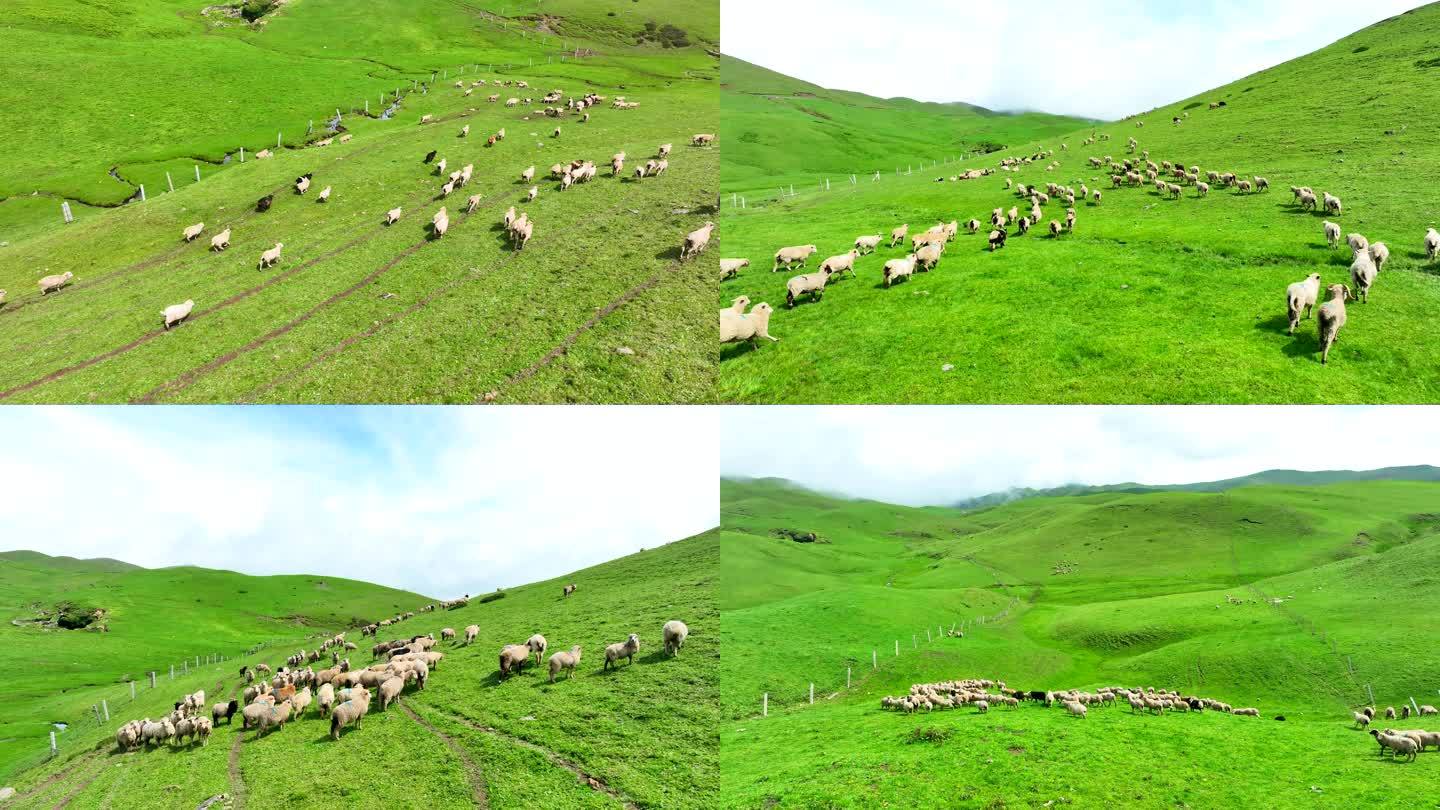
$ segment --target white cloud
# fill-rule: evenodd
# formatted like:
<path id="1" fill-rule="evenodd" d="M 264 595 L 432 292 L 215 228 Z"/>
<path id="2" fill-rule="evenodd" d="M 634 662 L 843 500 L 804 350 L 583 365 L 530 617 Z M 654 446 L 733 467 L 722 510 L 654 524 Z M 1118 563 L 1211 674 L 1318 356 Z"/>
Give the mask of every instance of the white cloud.
<path id="1" fill-rule="evenodd" d="M 1415 0 L 1270 0 L 1260 3 L 1225 0 L 1180 3 L 1173 0 L 1081 0 L 992 3 L 915 0 L 723 0 L 721 13 L 723 49 L 726 53 L 826 87 L 858 91 L 881 97 L 903 96 L 937 102 L 963 101 L 999 110 L 1028 109 L 1114 120 L 1200 93 L 1312 51 L 1378 21 L 1423 4 Z"/>
<path id="2" fill-rule="evenodd" d="M 1440 407 L 1123 407 L 1056 406 L 836 407 L 752 407 L 723 409 L 720 459 L 722 475 L 786 478 L 818 490 L 911 505 L 939 505 L 1013 487 L 1052 487 L 1071 483 L 1104 484 L 1130 482 L 1161 484 L 1218 480 L 1278 468 L 1310 470 L 1364 469 L 1417 464 L 1440 465 Z"/>
<path id="3" fill-rule="evenodd" d="M 368 580 L 441 597 L 540 580 L 704 531 L 718 523 L 715 419 L 699 408 L 529 408 L 11 408 L 0 411 L 0 433 L 7 441 L 0 463 L 0 487 L 9 501 L 0 549 L 28 548 L 50 554 L 112 557 L 148 567 L 185 564 L 255 573 L 314 573 Z"/>

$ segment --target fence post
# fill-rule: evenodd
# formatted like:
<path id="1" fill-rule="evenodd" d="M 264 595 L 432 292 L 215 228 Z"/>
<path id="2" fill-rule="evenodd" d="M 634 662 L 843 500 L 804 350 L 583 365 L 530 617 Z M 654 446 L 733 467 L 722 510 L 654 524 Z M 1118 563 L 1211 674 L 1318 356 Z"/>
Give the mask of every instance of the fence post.
<path id="1" fill-rule="evenodd" d="M 812 706 L 814 702 L 814 685 L 812 681 L 809 685 L 809 702 Z M 1418 708 L 1417 711 L 1418 714 Z"/>
<path id="2" fill-rule="evenodd" d="M 898 640 L 899 639 L 895 640 L 895 656 L 899 657 L 898 656 Z"/>
<path id="3" fill-rule="evenodd" d="M 147 200 L 146 196 L 145 189 L 142 183 L 139 187 L 139 191 L 140 199 L 143 202 Z"/>
<path id="4" fill-rule="evenodd" d="M 930 631 L 928 627 L 927 628 L 927 643 L 931 642 L 934 639 L 932 639 Z"/>
<path id="5" fill-rule="evenodd" d="M 201 178 L 200 171 L 198 164 L 194 165 L 194 170 L 196 182 L 199 182 Z"/>
<path id="6" fill-rule="evenodd" d="M 69 205 L 68 201 L 62 201 L 62 215 L 64 222 L 68 224 L 74 221 L 73 214 Z"/>
<path id="7" fill-rule="evenodd" d="M 102 723 L 101 717 L 100 706 L 92 704 L 92 709 L 94 712 L 97 720 L 97 724 Z"/>
<path id="8" fill-rule="evenodd" d="M 1412 695 L 1409 699 L 1409 701 L 1414 712 L 1417 717 L 1420 715 L 1420 711 L 1418 705 Z"/>
<path id="9" fill-rule="evenodd" d="M 762 717 L 768 717 L 768 693 L 763 693 L 762 698 Z"/>
<path id="10" fill-rule="evenodd" d="M 182 661 L 182 675 L 188 675 L 188 661 Z"/>
<path id="11" fill-rule="evenodd" d="M 174 666 L 172 663 L 170 666 L 170 679 L 173 680 L 174 678 Z"/>
<path id="12" fill-rule="evenodd" d="M 872 670 L 878 669 L 877 656 L 876 650 L 872 649 Z"/>
<path id="13" fill-rule="evenodd" d="M 847 684 L 846 688 L 849 689 L 851 686 L 851 667 L 847 667 Z"/>
<path id="14" fill-rule="evenodd" d="M 197 656 L 195 656 L 195 662 L 197 669 L 200 665 L 200 658 L 197 654 Z"/>
<path id="15" fill-rule="evenodd" d="M 918 649 L 918 641 L 916 635 L 912 633 L 912 648 Z"/>
<path id="16" fill-rule="evenodd" d="M 240 163 L 244 164 L 245 160 L 245 151 L 243 145 L 239 150 Z"/>
<path id="17" fill-rule="evenodd" d="M 56 733 L 52 730 L 50 733 L 50 754 L 53 758 L 57 753 Z"/>
<path id="18" fill-rule="evenodd" d="M 149 674 L 150 678 L 150 685 L 152 689 L 156 688 L 156 672 L 152 670 Z"/>
<path id="19" fill-rule="evenodd" d="M 169 172 L 167 170 L 166 174 L 167 184 L 170 192 L 174 191 L 173 181 Z"/>

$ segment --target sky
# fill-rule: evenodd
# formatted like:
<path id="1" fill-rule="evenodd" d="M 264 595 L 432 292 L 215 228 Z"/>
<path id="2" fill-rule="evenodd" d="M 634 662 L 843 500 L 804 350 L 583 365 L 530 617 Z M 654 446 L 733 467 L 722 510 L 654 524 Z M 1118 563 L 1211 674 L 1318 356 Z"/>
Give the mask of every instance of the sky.
<path id="1" fill-rule="evenodd" d="M 1417 0 L 1127 0 L 1037 0 L 1021 3 L 919 0 L 724 0 L 721 11 L 723 52 L 826 88 L 857 91 L 883 98 L 902 96 L 933 102 L 966 102 L 997 110 L 1031 110 L 1113 120 L 1201 93 L 1315 50 L 1374 23 L 1423 4 Z"/>
<path id="2" fill-rule="evenodd" d="M 222 407 L 216 408 L 0 408 L 0 491 L 6 494 L 0 550 L 29 549 L 52 555 L 114 558 L 146 567 L 186 564 L 255 574 L 304 573 L 353 578 L 447 598 L 542 580 L 696 534 L 718 525 L 715 419 L 695 419 L 701 410 L 683 408 L 497 407 L 411 408 Z"/>
<path id="3" fill-rule="evenodd" d="M 1333 470 L 1426 464 L 1440 466 L 1440 407 L 1162 407 L 1037 406 L 835 407 L 812 408 L 752 407 L 723 409 L 719 466 L 726 477 L 783 477 L 819 491 L 913 506 L 939 505 L 1012 488 L 1117 483 L 1172 484 L 1219 480 L 1272 469 Z"/>

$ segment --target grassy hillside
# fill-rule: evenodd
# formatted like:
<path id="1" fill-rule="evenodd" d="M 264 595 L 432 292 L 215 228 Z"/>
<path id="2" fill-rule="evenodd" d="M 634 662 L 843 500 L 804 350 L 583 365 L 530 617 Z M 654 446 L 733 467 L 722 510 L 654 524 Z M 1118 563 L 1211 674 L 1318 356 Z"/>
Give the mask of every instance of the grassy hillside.
<path id="1" fill-rule="evenodd" d="M 0 356 L 0 402 L 684 402 L 713 397 L 714 346 L 694 330 L 710 298 L 714 277 L 677 261 L 682 237 L 711 217 L 718 184 L 718 149 L 690 148 L 692 133 L 718 130 L 718 59 L 707 51 L 719 25 L 715 3 L 547 2 L 540 17 L 532 4 L 311 0 L 288 3 L 257 27 L 206 22 L 172 0 L 105 2 L 58 10 L 42 3 L 8 8 L 21 46 L 0 58 L 26 61 L 4 116 L 24 145 L 9 182 L 27 185 L 0 204 L 0 289 L 8 289 L 0 326 L 10 338 Z M 603 164 L 618 150 L 643 165 L 661 143 L 675 143 L 666 174 L 640 181 L 602 176 L 562 194 L 547 169 L 583 158 Z M 541 97 L 557 87 L 570 99 L 591 92 L 640 102 L 632 111 L 597 105 L 586 124 L 575 114 L 545 119 Z M 73 63 L 78 52 L 127 64 L 104 88 L 72 80 L 46 60 Z M 525 251 L 512 251 L 498 222 L 511 205 L 528 212 L 536 231 Z M 421 159 L 433 149 L 454 169 L 474 163 L 474 180 L 441 201 L 442 178 Z M 683 48 L 635 39 L 649 22 L 687 32 Z M 193 299 L 190 321 L 168 334 L 160 325 L 161 308 Z M 337 107 L 348 143 L 316 146 Z M 69 270 L 71 286 L 42 299 L 36 280 Z M 430 240 L 427 224 L 442 204 L 451 212 L 450 232 Z M 536 165 L 540 198 L 526 205 L 521 171 Z M 285 245 L 278 267 L 257 271 L 259 254 L 279 242 Z M 230 250 L 208 252 L 210 236 L 232 228 Z M 314 189 L 304 197 L 292 193 L 294 177 L 313 172 Z M 203 220 L 206 230 L 193 245 L 180 242 L 182 228 Z M 485 100 L 492 93 L 536 100 L 513 108 Z M 270 161 L 254 159 L 257 149 L 274 148 L 278 131 L 285 144 Z M 149 200 L 104 209 L 131 195 L 142 182 Z M 77 222 L 60 223 L 61 197 L 71 200 Z M 452 84 L 462 81 L 488 81 L 468 98 Z M 398 205 L 405 213 L 397 226 L 384 227 L 384 213 Z M 255 200 L 274 192 L 271 211 L 255 213 Z M 488 85 L 499 80 L 527 80 L 529 90 Z M 484 139 L 503 127 L 509 137 L 488 149 Z M 471 194 L 483 195 L 473 215 L 462 213 Z M 386 120 L 380 106 L 393 104 L 399 89 L 401 106 Z M 38 116 L 35 98 L 61 99 Z M 317 191 L 332 186 L 330 203 L 316 204 Z M 138 105 L 135 118 L 111 105 Z M 95 120 L 122 122 L 99 133 Z M 178 185 L 165 194 L 167 170 Z"/>
<path id="2" fill-rule="evenodd" d="M 1086 806 L 1123 798 L 1127 806 L 1352 806 L 1357 800 L 1386 806 L 1433 780 L 1434 753 L 1407 767 L 1376 759 L 1373 741 L 1348 722 L 1371 688 L 1379 706 L 1434 702 L 1434 651 L 1427 648 L 1423 604 L 1436 598 L 1433 568 L 1440 559 L 1440 523 L 1433 511 L 1440 483 L 1387 480 L 1305 487 L 1249 486 L 1222 493 L 1109 494 L 1031 499 L 971 513 L 823 497 L 771 481 L 727 481 L 722 484 L 722 605 L 725 612 L 722 744 L 723 806 L 1038 806 L 1048 801 Z M 992 677 L 1024 690 L 1153 684 L 1261 709 L 1260 719 L 1207 713 L 1133 717 L 1127 708 L 1095 708 L 1084 721 L 1030 704 L 980 715 L 972 709 L 905 715 L 879 710 L 880 696 L 905 693 L 913 682 Z M 800 543 L 774 535 L 776 529 L 818 534 L 818 543 Z M 964 622 L 965 639 L 924 634 Z M 777 656 L 776 638 L 805 638 Z M 769 692 L 770 717 L 760 717 L 761 693 Z"/>
<path id="3" fill-rule="evenodd" d="M 1083 119 L 1039 113 L 1005 114 L 962 103 L 927 103 L 905 98 L 880 99 L 854 92 L 826 89 L 729 56 L 722 56 L 721 110 L 726 140 L 722 192 L 745 194 L 756 200 L 776 195 L 778 186 L 796 184 L 798 189 L 812 187 L 815 179 L 830 175 L 835 183 L 855 172 L 865 180 L 877 170 L 891 175 L 896 169 L 977 152 L 1030 143 L 1084 126 Z"/>
<path id="4" fill-rule="evenodd" d="M 1305 486 L 1353 481 L 1391 480 L 1427 481 L 1440 480 L 1440 468 L 1424 465 L 1357 471 L 1305 471 L 1276 469 L 1218 481 L 1156 485 L 1131 482 L 1105 485 L 1090 485 L 1076 484 L 1044 489 L 1021 488 L 969 498 L 950 504 L 955 509 L 973 509 L 999 505 L 1010 501 L 1038 497 L 1075 496 L 1115 492 L 1135 494 L 1151 492 L 1181 491 L 1196 492 L 1219 492 L 1247 485 L 1278 484 L 1293 486 Z"/>
<path id="5" fill-rule="evenodd" d="M 769 332 L 781 342 L 727 347 L 721 352 L 721 398 L 739 402 L 899 402 L 1054 403 L 1433 402 L 1440 399 L 1429 314 L 1440 300 L 1440 270 L 1423 259 L 1425 228 L 1440 225 L 1435 196 L 1415 193 L 1440 166 L 1440 147 L 1424 134 L 1440 126 L 1440 111 L 1430 102 L 1436 73 L 1433 44 L 1440 35 L 1440 5 L 1431 4 L 1370 27 L 1308 56 L 1130 119 L 1044 139 L 1060 168 L 1046 172 L 1044 162 L 966 182 L 934 183 L 938 171 L 725 211 L 725 257 L 748 257 L 753 265 L 720 287 L 722 306 L 741 295 L 776 306 Z M 858 235 L 883 233 L 908 222 L 913 234 L 941 221 L 988 220 L 994 207 L 1027 206 L 1003 186 L 1006 178 L 1028 185 L 1102 188 L 1103 202 L 1079 204 L 1077 229 L 1056 239 L 1035 230 L 991 254 L 984 235 L 962 235 L 949 245 L 938 269 L 885 290 L 880 284 L 883 263 L 904 253 L 885 249 L 857 261 L 857 277 L 833 282 L 823 301 L 784 311 L 786 273 L 769 273 L 772 255 L 782 246 L 817 244 L 819 260 L 848 250 Z M 1326 247 L 1320 213 L 1300 212 L 1288 187 L 1307 186 L 1336 194 L 1346 203 L 1340 226 L 1389 245 L 1391 255 L 1366 304 L 1351 302 L 1347 325 L 1326 367 L 1321 365 L 1314 318 L 1287 335 L 1285 287 L 1318 271 L 1324 284 L 1349 283 L 1350 252 Z M 1124 159 L 1131 135 L 1153 160 L 1270 179 L 1272 192 L 1252 194 L 1216 187 L 1203 199 L 1188 184 L 1179 200 L 1163 197 L 1149 185 L 1111 190 L 1110 171 L 1091 167 L 1090 157 Z M 993 168 L 1014 150 L 944 168 L 947 176 L 965 168 Z M 1065 219 L 1065 205 L 1057 199 L 1044 208 L 1043 221 Z M 803 144 L 806 128 L 796 125 L 784 137 Z M 1112 138 L 1085 147 L 1092 132 Z"/>
<path id="6" fill-rule="evenodd" d="M 82 726 L 94 720 L 89 708 L 105 697 L 116 712 L 129 702 L 128 680 L 137 680 L 138 698 L 148 691 L 147 672 L 159 671 L 159 688 L 171 701 L 168 667 L 217 653 L 236 658 L 260 642 L 273 646 L 268 661 L 318 635 L 421 607 L 427 596 L 346 579 L 308 575 L 255 577 L 232 572 L 185 567 L 148 570 L 114 560 L 79 560 L 24 551 L 0 552 L 0 601 L 5 613 L 0 639 L 10 650 L 22 650 L 32 675 L 12 685 L 0 699 L 0 781 L 45 750 L 54 721 Z M 58 604 L 72 604 L 72 613 L 103 609 L 103 617 L 84 629 L 65 629 L 40 619 L 53 618 Z M 239 665 L 222 667 L 232 675 Z"/>
<path id="7" fill-rule="evenodd" d="M 424 691 L 408 691 L 390 711 L 380 712 L 377 702 L 361 727 L 331 742 L 328 722 L 310 714 L 263 738 L 222 725 L 206 746 L 120 754 L 111 741 L 17 777 L 21 807 L 47 807 L 64 800 L 72 807 L 192 807 L 222 791 L 238 799 L 236 806 L 266 807 L 335 804 L 360 807 L 426 806 L 434 807 L 534 805 L 577 807 L 705 807 L 718 789 L 717 717 L 718 617 L 713 590 L 719 543 L 707 535 L 649 550 L 556 579 L 505 591 L 503 598 L 437 614 L 421 614 L 399 627 L 406 635 L 477 623 L 481 632 L 472 647 L 445 643 L 436 648 L 446 654 Z M 552 652 L 582 643 L 583 659 L 574 678 L 551 685 L 534 669 L 500 683 L 495 658 L 502 644 L 520 642 L 537 631 L 546 635 Z M 622 640 L 629 631 L 639 634 L 642 645 L 633 665 L 602 673 L 604 644 Z M 674 617 L 686 621 L 692 633 L 680 656 L 670 659 L 660 649 L 660 626 Z M 226 695 L 239 684 L 227 664 L 219 692 Z M 351 658 L 358 666 L 370 663 L 368 644 Z M 580 588 L 563 599 L 560 586 L 572 581 Z"/>

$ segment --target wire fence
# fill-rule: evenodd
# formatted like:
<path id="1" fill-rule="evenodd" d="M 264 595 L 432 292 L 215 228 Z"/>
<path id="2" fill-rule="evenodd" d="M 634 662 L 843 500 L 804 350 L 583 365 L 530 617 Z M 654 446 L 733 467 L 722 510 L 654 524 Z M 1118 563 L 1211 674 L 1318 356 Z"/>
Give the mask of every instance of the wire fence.
<path id="1" fill-rule="evenodd" d="M 833 177 L 820 177 L 797 187 L 793 182 L 777 186 L 774 191 L 731 192 L 727 198 L 722 192 L 722 206 L 737 209 L 759 208 L 774 203 L 811 194 L 822 194 L 832 191 L 853 190 L 898 177 L 906 177 L 955 165 L 978 155 L 965 153 L 957 156 L 947 156 L 894 167 L 892 173 L 884 170 L 870 169 L 848 173 Z"/>

